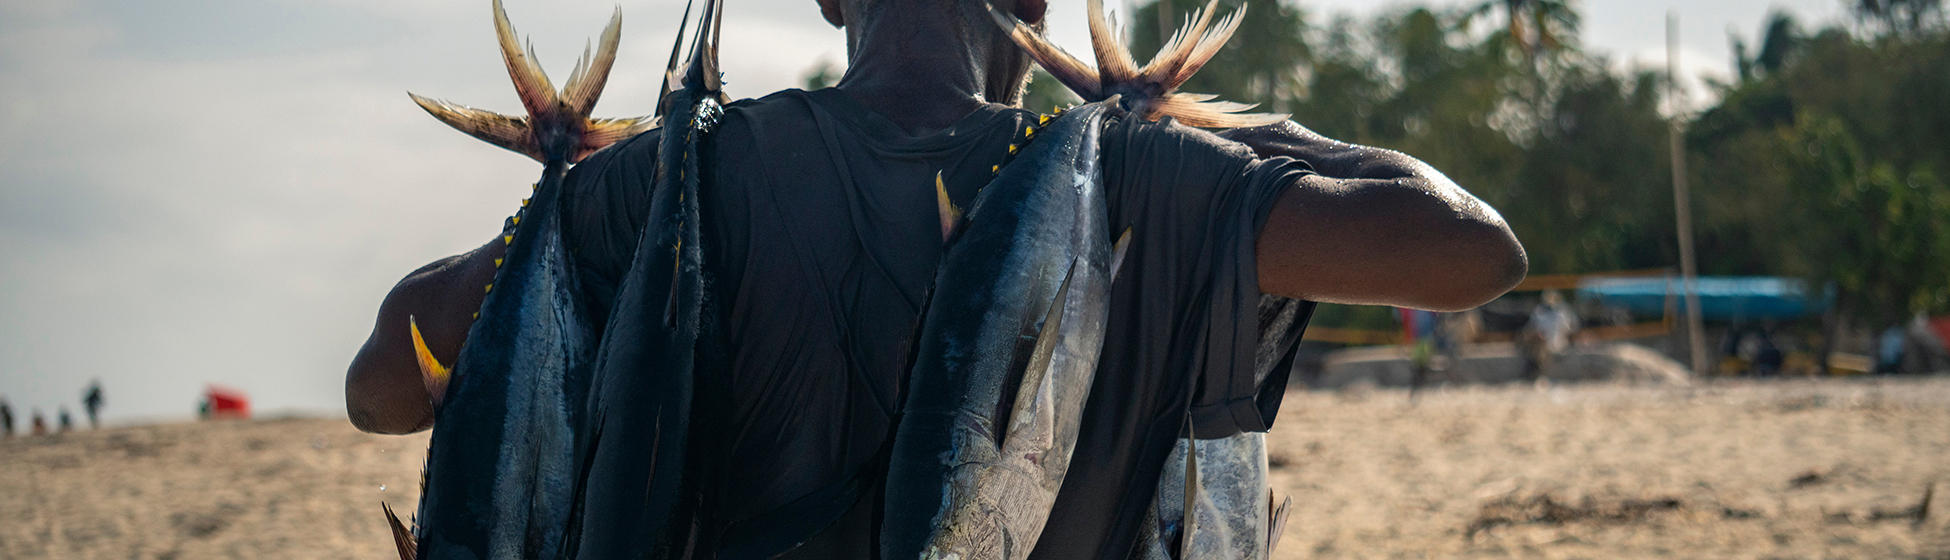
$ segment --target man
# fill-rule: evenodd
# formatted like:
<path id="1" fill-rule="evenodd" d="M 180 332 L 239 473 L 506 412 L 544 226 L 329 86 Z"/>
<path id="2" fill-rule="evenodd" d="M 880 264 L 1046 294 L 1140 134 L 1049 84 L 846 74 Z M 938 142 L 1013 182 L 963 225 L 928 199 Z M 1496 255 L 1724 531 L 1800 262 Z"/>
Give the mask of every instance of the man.
<path id="1" fill-rule="evenodd" d="M 89 420 L 91 429 L 99 429 L 99 413 L 105 401 L 103 395 L 100 381 L 96 378 L 85 391 L 83 401 Z"/>
<path id="2" fill-rule="evenodd" d="M 0 399 L 0 438 L 9 439 L 13 436 L 13 416 L 9 405 L 5 399 Z"/>
<path id="3" fill-rule="evenodd" d="M 874 466 L 897 418 L 909 341 L 943 250 L 933 182 L 939 175 L 952 202 L 964 208 L 1018 147 L 1032 141 L 1037 115 L 1015 108 L 1030 62 L 991 21 L 984 3 L 964 0 L 820 0 L 821 14 L 848 34 L 849 71 L 833 89 L 790 91 L 732 104 L 702 149 L 708 182 L 701 191 L 705 260 L 730 363 L 698 374 L 695 418 L 703 511 L 698 514 L 694 557 L 714 557 L 719 546 L 760 539 L 796 543 L 754 557 L 871 558 L 879 500 L 872 495 L 835 508 L 806 508 L 806 501 Z M 1104 130 L 1104 178 L 1113 229 L 1134 231 L 1125 269 L 1112 289 L 1105 347 L 1068 478 L 1036 553 L 1037 558 L 1128 558 L 1164 460 L 1189 417 L 1202 439 L 1267 429 L 1280 397 L 1252 380 L 1260 292 L 1309 300 L 1453 310 L 1473 307 L 1504 292 L 1524 275 L 1526 259 L 1501 217 L 1426 165 L 1401 154 L 1329 141 L 1291 123 L 1226 132 L 1235 142 L 1182 126 L 1123 117 Z M 410 315 L 441 362 L 452 363 L 504 246 L 498 238 L 479 249 L 432 263 L 404 279 L 383 302 L 375 330 L 347 372 L 347 411 L 359 428 L 387 434 L 424 430 L 433 419 L 406 329 Z M 584 159 L 568 176 L 563 229 L 597 325 L 602 324 L 635 248 L 654 171 L 656 134 L 645 134 Z M 999 0 L 994 6 L 1039 26 L 1045 7 L 1041 0 Z M 764 520 L 812 517 L 811 533 L 780 538 Z"/>

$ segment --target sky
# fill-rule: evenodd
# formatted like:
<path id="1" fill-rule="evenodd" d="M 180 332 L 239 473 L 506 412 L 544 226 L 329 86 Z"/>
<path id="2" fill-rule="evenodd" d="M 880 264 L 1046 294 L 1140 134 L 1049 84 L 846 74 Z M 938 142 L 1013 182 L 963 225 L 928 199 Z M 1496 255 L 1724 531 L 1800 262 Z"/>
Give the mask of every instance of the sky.
<path id="1" fill-rule="evenodd" d="M 21 420 L 36 408 L 50 416 L 62 405 L 79 415 L 80 392 L 91 379 L 102 380 L 110 424 L 187 418 L 207 383 L 243 389 L 261 413 L 343 414 L 343 369 L 369 332 L 379 300 L 398 279 L 424 263 L 477 246 L 495 234 L 540 172 L 533 161 L 479 142 L 438 124 L 407 99 L 407 91 L 514 114 L 520 110 L 495 47 L 488 0 L 0 0 L 0 393 Z M 1583 45 L 1625 67 L 1665 64 L 1665 14 L 1681 14 L 1684 75 L 1730 75 L 1729 30 L 1752 38 L 1770 8 L 1785 7 L 1807 23 L 1841 17 L 1840 0 L 1585 0 Z M 753 97 L 802 83 L 805 72 L 821 61 L 844 62 L 843 35 L 823 22 L 812 0 L 730 0 L 723 37 L 727 90 L 734 97 Z M 622 50 L 597 116 L 626 116 L 650 113 L 682 0 L 625 0 Z M 615 0 L 505 0 L 516 31 L 529 36 L 558 82 L 607 21 Z M 1081 0 L 1052 2 L 1051 36 L 1074 52 L 1088 52 Z M 1401 4 L 1340 0 L 1301 1 L 1316 23 L 1340 12 L 1365 17 Z"/>

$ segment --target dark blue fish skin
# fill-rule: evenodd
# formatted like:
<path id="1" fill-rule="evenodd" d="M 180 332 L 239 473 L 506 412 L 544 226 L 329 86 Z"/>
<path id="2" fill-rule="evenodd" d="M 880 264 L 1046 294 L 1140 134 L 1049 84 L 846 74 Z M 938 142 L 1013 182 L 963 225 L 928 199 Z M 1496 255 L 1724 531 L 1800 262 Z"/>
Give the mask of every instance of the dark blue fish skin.
<path id="1" fill-rule="evenodd" d="M 463 347 L 433 430 L 417 526 L 419 557 L 426 560 L 545 559 L 561 558 L 574 492 L 576 435 L 588 389 L 590 366 L 595 350 L 593 332 L 577 291 L 578 283 L 561 235 L 557 206 L 567 165 L 559 161 L 548 164 L 529 207 L 524 209 L 501 268 Z"/>
<path id="2" fill-rule="evenodd" d="M 887 476 L 881 552 L 889 560 L 929 558 L 1022 558 L 1040 533 L 1075 441 L 1075 423 L 1060 419 L 1082 410 L 1101 341 L 1109 282 L 1110 236 L 1098 157 L 1099 136 L 1108 109 L 1102 103 L 1082 106 L 1050 122 L 1013 163 L 984 189 L 943 259 L 926 312 Z M 1025 371 L 1032 347 L 1044 330 L 1054 302 L 1063 304 L 1061 333 L 1076 333 L 1062 350 L 1079 356 L 1067 366 L 1083 363 L 1080 388 L 1060 385 L 1035 394 L 1025 385 L 1010 403 L 1012 384 L 1030 385 L 1041 374 Z M 1038 419 L 1004 417 L 1024 399 L 1036 400 Z M 1033 457 L 1003 456 L 1007 450 L 1034 448 Z M 1035 434 L 1006 433 L 1026 422 L 1033 424 Z M 1074 386 L 1077 375 L 1051 375 Z M 1067 278 L 1069 297 L 1059 300 Z M 1004 440 L 1020 435 L 1037 441 Z"/>
<path id="3" fill-rule="evenodd" d="M 632 268 L 620 288 L 605 335 L 588 404 L 592 420 L 589 447 L 583 460 L 587 473 L 579 512 L 579 558 L 670 558 L 679 556 L 688 537 L 692 504 L 685 468 L 692 393 L 704 294 L 697 208 L 698 173 L 696 131 L 689 125 L 700 92 L 682 88 L 669 94 L 670 111 L 662 129 L 659 169 L 649 215 L 661 217 L 644 227 Z"/>

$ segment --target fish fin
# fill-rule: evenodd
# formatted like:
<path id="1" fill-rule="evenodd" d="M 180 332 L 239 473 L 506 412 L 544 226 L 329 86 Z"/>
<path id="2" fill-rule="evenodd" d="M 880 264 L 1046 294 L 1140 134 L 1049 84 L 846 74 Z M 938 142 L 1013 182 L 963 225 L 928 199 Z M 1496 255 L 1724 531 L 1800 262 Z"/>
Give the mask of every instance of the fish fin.
<path id="1" fill-rule="evenodd" d="M 935 180 L 935 188 L 937 196 L 937 207 L 939 216 L 942 239 L 944 243 L 950 240 L 962 222 L 964 214 L 962 210 L 954 205 L 945 190 L 942 174 L 938 171 Z"/>
<path id="2" fill-rule="evenodd" d="M 707 0 L 698 20 L 700 24 L 693 41 L 689 60 L 683 72 L 673 77 L 671 87 L 696 87 L 707 92 L 718 92 L 722 90 L 722 78 L 718 59 L 720 30 L 722 19 L 722 0 Z"/>
<path id="3" fill-rule="evenodd" d="M 533 55 L 532 45 L 524 52 L 507 17 L 500 0 L 493 0 L 493 7 L 497 38 L 503 58 L 524 107 L 531 116 L 555 112 L 559 101 L 557 91 Z"/>
<path id="4" fill-rule="evenodd" d="M 592 60 L 587 49 L 566 84 L 563 93 L 563 102 L 580 116 L 586 117 L 590 115 L 605 85 L 615 60 L 620 38 L 621 9 L 618 5 L 601 36 L 600 44 Z"/>
<path id="5" fill-rule="evenodd" d="M 526 155 L 539 161 L 544 159 L 527 118 L 512 117 L 492 112 L 425 97 L 408 92 L 413 101 L 437 119 L 460 131 L 497 146 Z"/>
<path id="6" fill-rule="evenodd" d="M 1175 56 L 1171 66 L 1173 73 L 1168 76 L 1169 83 L 1176 85 L 1183 84 L 1210 61 L 1237 31 L 1243 17 L 1247 12 L 1247 6 L 1243 4 L 1239 9 L 1229 14 L 1215 26 L 1208 29 L 1201 27 L 1195 31 L 1187 31 L 1188 41 L 1194 33 L 1198 35 L 1197 39 L 1184 49 L 1183 55 Z M 1209 21 L 1218 3 L 1214 0 L 1203 13 L 1199 23 L 1203 24 Z"/>
<path id="7" fill-rule="evenodd" d="M 417 560 L 417 541 L 409 529 L 403 525 L 388 505 L 382 502 L 382 506 L 389 524 L 395 545 L 401 560 Z"/>
<path id="8" fill-rule="evenodd" d="M 545 163 L 558 159 L 572 164 L 615 142 L 655 126 L 651 119 L 590 119 L 589 115 L 605 86 L 614 62 L 620 38 L 620 7 L 614 12 L 594 53 L 587 48 L 569 78 L 566 91 L 558 92 L 538 63 L 531 43 L 523 50 L 499 0 L 493 0 L 497 45 L 528 116 L 518 118 L 409 94 L 419 105 L 441 121 L 482 140 L 523 154 Z"/>
<path id="9" fill-rule="evenodd" d="M 1038 395 L 1044 394 L 1034 388 L 1048 383 L 1054 350 L 1061 334 L 1063 313 L 1066 306 L 1072 280 L 1079 264 L 1077 259 L 1073 259 L 1046 313 L 1017 390 L 1009 419 L 1011 425 L 1024 419 L 1036 403 Z M 1006 433 L 1003 444 L 1007 445 Z"/>
<path id="10" fill-rule="evenodd" d="M 417 361 L 423 380 L 435 407 L 439 407 L 443 402 L 451 376 L 450 369 L 440 364 L 438 360 L 427 347 L 413 317 L 409 315 L 409 329 Z"/>
<path id="11" fill-rule="evenodd" d="M 1025 50 L 1035 62 L 1046 70 L 1055 78 L 1087 101 L 1097 101 L 1103 98 L 1103 85 L 1098 70 L 1089 66 L 1045 38 L 1039 31 L 1012 15 L 1002 11 L 990 3 L 985 3 L 993 20 L 1008 34 L 1012 41 Z"/>
<path id="12" fill-rule="evenodd" d="M 1231 128 L 1267 125 L 1285 121 L 1290 115 L 1269 113 L 1244 113 L 1257 105 L 1220 101 L 1198 100 L 1211 98 L 1202 94 L 1186 94 L 1174 93 L 1163 96 L 1152 101 L 1147 116 L 1151 118 L 1169 116 L 1188 126 L 1203 128 Z"/>
<path id="13" fill-rule="evenodd" d="M 642 117 L 610 119 L 591 119 L 587 121 L 581 147 L 571 161 L 579 161 L 596 152 L 618 142 L 655 128 L 661 123 L 659 117 Z"/>
<path id="14" fill-rule="evenodd" d="M 1205 7 L 1193 12 L 1184 26 L 1177 29 L 1138 73 L 1170 87 L 1183 84 L 1181 80 L 1174 83 L 1172 79 L 1176 77 L 1188 61 L 1198 45 L 1209 36 L 1208 32 L 1212 18 L 1217 9 L 1217 0 L 1209 0 Z M 1230 31 L 1217 42 L 1222 45 L 1229 36 Z"/>
<path id="15" fill-rule="evenodd" d="M 1128 47 L 1106 18 L 1101 0 L 1089 0 L 1087 4 L 1088 21 L 1093 49 L 1101 82 L 1108 84 L 1127 82 L 1136 78 L 1138 74 L 1137 66 L 1131 55 Z"/>
<path id="16" fill-rule="evenodd" d="M 1133 228 L 1127 227 L 1114 244 L 1112 250 L 1112 257 L 1109 268 L 1110 272 L 1110 283 L 1114 284 L 1124 262 L 1132 237 Z"/>
<path id="17" fill-rule="evenodd" d="M 1276 507 L 1272 507 L 1275 496 L 1273 492 L 1269 490 L 1269 505 L 1271 512 L 1269 516 L 1268 535 L 1266 550 L 1269 557 L 1276 548 L 1283 534 L 1292 502 L 1291 496 L 1286 496 Z"/>
<path id="18" fill-rule="evenodd" d="M 1183 560 L 1190 560 L 1197 528 L 1197 498 L 1201 491 L 1197 459 L 1197 441 L 1191 418 L 1187 416 L 1187 451 L 1184 487 L 1184 501 L 1181 525 L 1178 559 Z"/>
<path id="19" fill-rule="evenodd" d="M 684 14 L 680 20 L 680 27 L 677 33 L 664 74 L 664 82 L 657 100 L 656 116 L 661 116 L 667 112 L 665 102 L 671 91 L 681 87 L 681 75 L 679 65 L 685 34 L 693 4 L 693 0 L 687 0 Z"/>

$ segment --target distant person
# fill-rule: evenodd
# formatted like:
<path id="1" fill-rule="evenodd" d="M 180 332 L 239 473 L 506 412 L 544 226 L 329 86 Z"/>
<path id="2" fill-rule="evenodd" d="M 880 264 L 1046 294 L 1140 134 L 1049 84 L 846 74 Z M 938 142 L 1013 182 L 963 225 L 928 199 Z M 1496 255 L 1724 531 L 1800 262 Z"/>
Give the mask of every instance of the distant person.
<path id="1" fill-rule="evenodd" d="M 1906 338 L 1904 330 L 1901 326 L 1891 325 L 1879 335 L 1877 361 L 1874 373 L 1881 375 L 1894 374 L 1898 372 L 1904 358 Z"/>
<path id="2" fill-rule="evenodd" d="M 1556 356 L 1568 348 L 1572 336 L 1579 326 L 1579 320 L 1558 291 L 1553 289 L 1544 292 L 1540 303 L 1533 310 L 1522 337 L 1526 354 L 1524 378 L 1529 381 L 1542 381 L 1547 378 Z"/>
<path id="3" fill-rule="evenodd" d="M 1450 380 L 1461 380 L 1458 376 L 1462 359 L 1462 350 L 1465 345 L 1475 340 L 1482 330 L 1482 321 L 1480 313 L 1476 308 L 1460 312 L 1442 314 L 1435 334 L 1434 349 L 1441 359 L 1439 368 Z"/>
<path id="4" fill-rule="evenodd" d="M 1411 398 L 1427 383 L 1427 379 L 1434 355 L 1433 346 L 1436 333 L 1436 321 L 1434 312 L 1411 309 L 1401 309 L 1400 314 L 1408 340 L 1407 349 L 1411 367 L 1411 376 L 1409 384 Z"/>
<path id="5" fill-rule="evenodd" d="M 83 401 L 90 424 L 91 429 L 99 429 L 99 413 L 104 401 L 100 381 L 96 378 L 84 393 Z"/>
<path id="6" fill-rule="evenodd" d="M 1759 345 L 1753 362 L 1755 375 L 1762 377 L 1768 377 L 1780 375 L 1785 359 L 1784 354 L 1774 342 L 1772 334 L 1764 330 L 1759 333 Z"/>
<path id="7" fill-rule="evenodd" d="M 4 399 L 0 399 L 0 439 L 10 439 L 13 435 L 13 417 L 12 412 L 8 404 Z"/>
<path id="8" fill-rule="evenodd" d="M 68 410 L 63 406 L 58 409 L 58 431 L 62 433 L 71 431 L 73 425 L 71 416 Z"/>
<path id="9" fill-rule="evenodd" d="M 43 436 L 48 434 L 48 428 L 45 420 L 39 409 L 34 409 L 32 416 L 32 426 L 31 435 L 36 436 Z"/>

